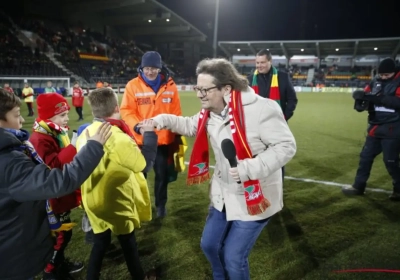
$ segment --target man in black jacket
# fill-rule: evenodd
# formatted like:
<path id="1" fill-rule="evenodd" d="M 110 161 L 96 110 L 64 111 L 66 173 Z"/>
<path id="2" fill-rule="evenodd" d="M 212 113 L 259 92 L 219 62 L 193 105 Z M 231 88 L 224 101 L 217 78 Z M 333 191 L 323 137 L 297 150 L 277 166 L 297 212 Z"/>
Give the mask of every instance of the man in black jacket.
<path id="1" fill-rule="evenodd" d="M 383 157 L 386 168 L 393 181 L 393 192 L 389 198 L 395 201 L 400 201 L 400 167 L 399 163 L 400 145 L 400 72 L 393 59 L 388 58 L 381 61 L 378 68 L 378 74 L 366 88 L 362 91 L 356 91 L 352 94 L 355 101 L 355 109 L 359 112 L 367 110 L 369 114 L 368 119 L 369 124 L 368 129 L 368 134 L 363 148 L 361 152 L 358 170 L 352 187 L 342 189 L 343 193 L 349 195 L 360 195 L 364 194 L 374 159 L 378 155 L 383 151 Z"/>
<path id="2" fill-rule="evenodd" d="M 254 88 L 256 84 L 258 88 L 258 94 L 263 97 L 267 98 L 271 98 L 270 94 L 271 92 L 271 85 L 273 78 L 273 72 L 276 71 L 276 68 L 272 66 L 272 56 L 269 50 L 262 50 L 257 53 L 256 58 L 256 72 L 248 76 L 249 84 Z M 288 73 L 281 71 L 277 71 L 278 85 L 279 92 L 280 98 L 280 105 L 287 121 L 292 117 L 296 108 L 298 101 L 294 88 L 290 80 Z"/>
<path id="3" fill-rule="evenodd" d="M 256 71 L 247 77 L 250 85 L 260 96 L 276 100 L 280 105 L 287 122 L 292 117 L 296 108 L 298 101 L 294 88 L 287 73 L 282 71 L 278 71 L 272 64 L 272 56 L 270 51 L 264 49 L 258 52 L 256 56 Z M 274 84 L 274 72 L 277 76 L 277 85 Z M 282 171 L 282 178 L 284 178 L 284 172 L 285 168 L 283 166 Z"/>
<path id="4" fill-rule="evenodd" d="M 88 144 L 77 154 L 72 163 L 66 165 L 63 170 L 55 169 L 50 169 L 44 164 L 39 164 L 33 160 L 35 153 L 28 146 L 26 141 L 22 142 L 20 138 L 28 139 L 27 131 L 21 130 L 23 119 L 20 115 L 19 108 L 21 103 L 18 97 L 0 89 L 0 216 L 0 278 L 10 280 L 29 279 L 40 273 L 50 259 L 53 252 L 53 246 L 54 242 L 52 237 L 46 210 L 46 199 L 67 195 L 80 187 L 97 166 L 103 155 L 103 146 L 109 137 L 110 124 L 106 124 L 100 128 L 96 134 L 89 138 Z"/>

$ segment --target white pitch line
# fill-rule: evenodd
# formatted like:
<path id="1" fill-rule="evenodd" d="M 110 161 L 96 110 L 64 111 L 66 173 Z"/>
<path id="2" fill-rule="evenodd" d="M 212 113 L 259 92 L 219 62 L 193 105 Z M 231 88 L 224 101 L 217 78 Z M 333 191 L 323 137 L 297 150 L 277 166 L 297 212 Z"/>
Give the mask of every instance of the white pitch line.
<path id="1" fill-rule="evenodd" d="M 305 178 L 299 178 L 288 176 L 283 177 L 288 180 L 298 181 L 308 183 L 320 184 L 322 185 L 338 187 L 343 188 L 347 187 L 351 187 L 351 185 L 349 184 L 345 184 L 328 181 L 317 180 Z M 391 194 L 392 193 L 391 191 L 375 188 L 367 188 L 366 190 L 371 192 L 375 192 Z M 211 165 L 209 166 L 212 170 L 213 169 L 216 167 Z M 189 163 L 190 162 L 185 162 L 185 165 L 188 165 Z"/>

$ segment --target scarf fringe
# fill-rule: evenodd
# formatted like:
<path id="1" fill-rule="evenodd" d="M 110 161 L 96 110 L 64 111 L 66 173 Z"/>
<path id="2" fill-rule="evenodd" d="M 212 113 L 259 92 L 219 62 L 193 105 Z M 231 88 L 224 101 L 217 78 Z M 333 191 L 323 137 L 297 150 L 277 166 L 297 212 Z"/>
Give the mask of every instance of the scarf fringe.
<path id="1" fill-rule="evenodd" d="M 237 152 L 237 156 L 239 160 L 253 157 L 250 147 L 247 141 L 243 108 L 240 92 L 233 91 L 230 98 L 229 103 L 229 115 L 231 122 L 231 127 L 233 142 L 235 146 Z M 245 199 L 247 207 L 247 211 L 249 215 L 255 215 L 262 214 L 271 205 L 269 201 L 264 197 L 261 186 L 259 180 L 249 180 L 242 183 L 247 193 L 245 196 Z"/>
<path id="2" fill-rule="evenodd" d="M 210 176 L 208 172 L 202 175 L 190 178 L 187 178 L 186 183 L 189 186 L 193 185 L 200 184 L 208 180 L 209 180 Z"/>
<path id="3" fill-rule="evenodd" d="M 265 197 L 261 202 L 255 205 L 247 205 L 247 210 L 250 215 L 258 215 L 264 213 L 271 204 Z"/>

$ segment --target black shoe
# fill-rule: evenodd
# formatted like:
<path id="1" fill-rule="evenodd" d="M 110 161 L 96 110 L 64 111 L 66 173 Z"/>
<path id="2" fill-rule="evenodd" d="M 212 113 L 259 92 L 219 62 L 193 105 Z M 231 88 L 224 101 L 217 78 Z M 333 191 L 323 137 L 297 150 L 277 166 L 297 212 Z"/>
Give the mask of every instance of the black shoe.
<path id="1" fill-rule="evenodd" d="M 67 260 L 65 260 L 63 264 L 68 272 L 69 273 L 71 274 L 79 272 L 84 268 L 84 266 L 82 262 L 71 262 Z"/>
<path id="2" fill-rule="evenodd" d="M 161 207 L 157 207 L 157 217 L 159 218 L 163 218 L 167 215 L 167 211 L 165 207 L 165 206 Z"/>
<path id="3" fill-rule="evenodd" d="M 390 200 L 395 201 L 400 201 L 400 193 L 398 192 L 393 192 L 389 197 Z"/>
<path id="4" fill-rule="evenodd" d="M 365 191 L 364 190 L 360 190 L 353 187 L 342 188 L 342 193 L 346 195 L 364 195 Z"/>

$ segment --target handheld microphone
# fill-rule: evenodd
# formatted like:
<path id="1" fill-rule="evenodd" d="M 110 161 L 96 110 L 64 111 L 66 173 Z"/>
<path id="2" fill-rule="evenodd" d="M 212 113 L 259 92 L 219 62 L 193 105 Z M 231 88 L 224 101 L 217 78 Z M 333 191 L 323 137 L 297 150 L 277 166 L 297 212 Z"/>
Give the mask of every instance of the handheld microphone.
<path id="1" fill-rule="evenodd" d="M 224 139 L 221 143 L 221 148 L 223 153 L 225 157 L 229 162 L 229 163 L 232 168 L 237 167 L 236 150 L 233 142 L 229 139 Z M 238 184 L 241 184 L 241 181 L 237 181 Z"/>

